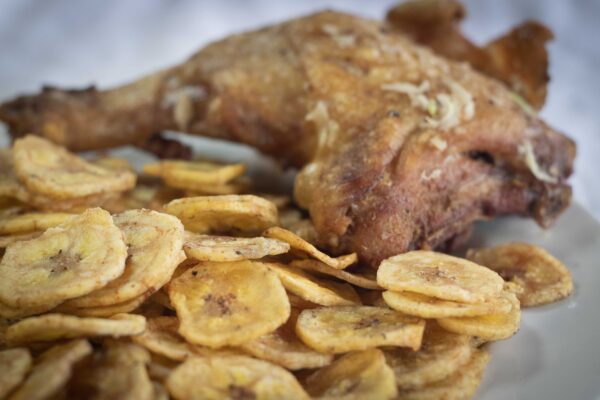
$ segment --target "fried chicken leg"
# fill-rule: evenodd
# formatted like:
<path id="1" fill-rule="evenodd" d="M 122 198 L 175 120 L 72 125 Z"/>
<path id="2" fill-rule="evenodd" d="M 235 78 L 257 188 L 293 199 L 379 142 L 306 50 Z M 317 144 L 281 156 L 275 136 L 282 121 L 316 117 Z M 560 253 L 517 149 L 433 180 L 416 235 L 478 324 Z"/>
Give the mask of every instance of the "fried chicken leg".
<path id="1" fill-rule="evenodd" d="M 246 143 L 290 166 L 301 168 L 295 183 L 295 201 L 309 211 L 322 245 L 335 252 L 356 251 L 364 263 L 376 267 L 383 258 L 412 249 L 454 246 L 467 236 L 473 221 L 503 214 L 531 215 L 541 226 L 548 226 L 569 203 L 571 191 L 566 181 L 571 172 L 576 147 L 571 140 L 550 128 L 503 83 L 476 71 L 465 63 L 450 61 L 419 45 L 390 25 L 336 12 L 323 12 L 248 33 L 231 36 L 204 48 L 182 64 L 116 89 L 69 91 L 47 88 L 37 95 L 18 98 L 0 106 L 0 119 L 7 123 L 14 137 L 32 132 L 77 150 L 97 149 L 126 144 L 143 144 L 153 133 L 170 129 Z"/>

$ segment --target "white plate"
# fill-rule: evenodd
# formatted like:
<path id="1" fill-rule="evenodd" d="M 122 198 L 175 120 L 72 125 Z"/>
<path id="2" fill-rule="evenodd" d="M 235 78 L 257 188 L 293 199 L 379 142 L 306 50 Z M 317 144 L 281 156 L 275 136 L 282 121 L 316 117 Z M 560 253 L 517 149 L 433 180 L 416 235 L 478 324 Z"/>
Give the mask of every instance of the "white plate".
<path id="1" fill-rule="evenodd" d="M 539 399 L 550 400 L 584 400 L 600 398 L 600 224 L 578 205 L 573 205 L 559 219 L 552 229 L 542 230 L 532 220 L 515 217 L 509 217 L 478 224 L 472 239 L 472 246 L 491 245 L 513 241 L 523 241 L 540 245 L 564 262 L 572 270 L 576 291 L 568 299 L 551 305 L 528 309 L 523 312 L 521 329 L 513 338 L 491 345 L 492 360 L 484 375 L 484 381 L 475 398 L 481 400 Z M 283 173 L 272 161 L 260 156 L 250 147 L 218 141 L 173 134 L 177 138 L 192 146 L 197 154 L 226 161 L 242 161 L 248 164 L 250 172 L 264 187 L 276 187 L 280 190 L 290 190 L 293 176 L 291 172 Z M 149 159 L 127 149 L 117 153 L 132 160 L 138 167 Z"/>

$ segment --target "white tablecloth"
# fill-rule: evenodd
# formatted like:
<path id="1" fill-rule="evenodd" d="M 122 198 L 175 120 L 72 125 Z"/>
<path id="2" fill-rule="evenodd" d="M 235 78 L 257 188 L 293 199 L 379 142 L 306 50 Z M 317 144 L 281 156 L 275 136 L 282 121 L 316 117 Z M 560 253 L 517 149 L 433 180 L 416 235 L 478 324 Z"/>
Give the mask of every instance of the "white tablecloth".
<path id="1" fill-rule="evenodd" d="M 184 59 L 201 45 L 234 32 L 245 30 L 324 8 L 340 9 L 376 18 L 381 16 L 395 1 L 340 0 L 336 1 L 312 0 L 292 1 L 272 0 L 205 1 L 195 0 L 0 0 L 0 101 L 24 92 L 38 90 L 43 83 L 67 86 L 82 86 L 95 83 L 101 86 L 118 84 Z M 600 184 L 597 176 L 600 166 L 600 82 L 597 75 L 600 68 L 600 2 L 593 0 L 568 1 L 564 0 L 466 0 L 470 16 L 464 29 L 479 42 L 486 41 L 525 19 L 539 19 L 552 28 L 558 38 L 551 44 L 551 80 L 548 102 L 542 114 L 550 124 L 567 133 L 578 142 L 578 153 L 576 172 L 572 180 L 576 199 L 600 218 Z"/>

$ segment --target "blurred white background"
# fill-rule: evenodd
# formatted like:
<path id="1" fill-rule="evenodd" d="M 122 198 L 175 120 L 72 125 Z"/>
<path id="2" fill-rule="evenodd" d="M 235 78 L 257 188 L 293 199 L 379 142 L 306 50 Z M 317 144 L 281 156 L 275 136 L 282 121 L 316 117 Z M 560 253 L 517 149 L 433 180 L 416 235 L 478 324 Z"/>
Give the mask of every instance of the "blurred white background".
<path id="1" fill-rule="evenodd" d="M 203 0 L 0 0 L 0 102 L 23 92 L 38 91 L 42 84 L 65 86 L 84 86 L 94 83 L 102 87 L 119 84 L 155 70 L 183 60 L 202 45 L 231 33 L 250 29 L 325 8 L 342 10 L 379 19 L 397 1 L 391 0 L 304 0 L 300 1 L 254 0 L 209 1 Z M 578 156 L 574 178 L 575 198 L 600 218 L 600 183 L 597 176 L 600 170 L 600 80 L 597 75 L 600 64 L 600 1 L 592 0 L 464 0 L 470 15 L 463 27 L 470 37 L 482 43 L 498 35 L 525 19 L 538 19 L 555 31 L 556 39 L 551 45 L 551 81 L 548 100 L 542 114 L 551 125 L 567 133 L 578 142 Z"/>

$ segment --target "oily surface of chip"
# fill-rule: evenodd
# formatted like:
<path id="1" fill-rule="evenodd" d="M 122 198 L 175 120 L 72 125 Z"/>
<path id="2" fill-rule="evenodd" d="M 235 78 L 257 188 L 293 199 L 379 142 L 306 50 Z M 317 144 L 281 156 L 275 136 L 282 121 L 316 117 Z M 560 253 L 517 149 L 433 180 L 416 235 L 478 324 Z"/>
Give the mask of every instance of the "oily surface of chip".
<path id="1" fill-rule="evenodd" d="M 115 224 L 123 234 L 125 243 L 129 249 L 124 273 L 116 279 L 110 282 L 104 287 L 85 296 L 70 300 L 66 304 L 73 307 L 95 307 L 106 306 L 125 302 L 135 298 L 150 290 L 157 290 L 168 282 L 183 257 L 182 252 L 184 230 L 180 220 L 170 215 L 150 210 L 143 209 L 126 211 L 113 217 Z"/>
<path id="2" fill-rule="evenodd" d="M 405 292 L 384 291 L 382 294 L 384 300 L 388 306 L 403 313 L 424 318 L 436 318 L 478 316 L 495 313 L 508 313 L 512 308 L 512 304 L 507 293 L 501 292 L 497 295 L 481 303 L 465 303 L 443 300 L 417 293 Z"/>
<path id="3" fill-rule="evenodd" d="M 320 251 L 313 245 L 300 237 L 289 231 L 280 227 L 272 227 L 263 233 L 264 236 L 281 240 L 287 242 L 294 249 L 302 252 L 314 258 L 335 269 L 343 269 L 353 264 L 357 261 L 357 255 L 353 253 L 335 258 L 328 255 Z"/>
<path id="4" fill-rule="evenodd" d="M 33 307 L 51 304 L 55 305 L 65 300 L 87 294 L 102 287 L 123 273 L 127 254 L 127 249 L 120 231 L 114 224 L 110 215 L 105 211 L 98 208 L 93 208 L 57 227 L 49 229 L 39 237 L 31 240 L 17 242 L 9 245 L 0 264 L 0 302 L 15 307 Z"/>
<path id="5" fill-rule="evenodd" d="M 173 371 L 167 380 L 166 385 L 169 392 L 175 399 L 181 400 L 270 399 L 304 399 L 308 400 L 309 396 L 291 373 L 280 367 L 264 361 L 242 356 L 230 356 L 228 357 L 195 357 L 187 360 Z"/>
<path id="6" fill-rule="evenodd" d="M 409 349 L 397 348 L 388 348 L 384 351 L 387 362 L 394 372 L 397 386 L 402 389 L 423 387 L 427 384 L 444 379 L 459 369 L 469 361 L 473 350 L 470 336 L 453 334 L 441 328 L 433 321 L 428 321 L 426 327 L 421 348 L 416 352 Z"/>
<path id="7" fill-rule="evenodd" d="M 116 337 L 137 335 L 144 332 L 146 320 L 144 316 L 132 314 L 118 314 L 110 318 L 83 318 L 60 314 L 45 314 L 43 315 L 24 319 L 9 326 L 6 332 L 6 340 L 9 345 L 19 345 L 24 343 L 50 341 L 83 337 L 109 336 Z"/>
<path id="8" fill-rule="evenodd" d="M 410 291 L 446 300 L 470 303 L 479 303 L 499 293 L 503 287 L 503 280 L 497 273 L 467 260 L 431 251 L 418 250 L 402 254 L 386 259 L 381 263 L 377 272 L 377 283 L 384 288 L 395 291 Z"/>
<path id="9" fill-rule="evenodd" d="M 284 289 L 276 274 L 262 263 L 246 261 L 231 263 L 202 263 L 187 270 L 171 282 L 168 289 L 170 299 L 180 320 L 179 333 L 190 342 L 201 345 L 216 348 L 228 345 L 238 345 L 257 338 L 275 329 L 286 321 L 290 314 L 290 304 Z"/>
<path id="10" fill-rule="evenodd" d="M 235 233 L 256 234 L 267 228 L 276 225 L 278 220 L 278 214 L 276 206 L 269 201 L 253 195 L 222 195 L 218 196 L 202 196 L 177 199 L 172 201 L 165 206 L 165 212 L 177 216 L 183 223 L 186 229 L 198 233 L 208 233 L 212 232 L 221 233 Z"/>
<path id="11" fill-rule="evenodd" d="M 323 307 L 305 310 L 301 312 L 296 325 L 296 333 L 301 340 L 312 348 L 325 353 L 341 353 L 356 350 L 361 350 L 381 346 L 397 346 L 408 347 L 416 350 L 420 347 L 425 324 L 424 320 L 404 315 L 391 309 L 367 306 L 339 306 L 335 307 Z"/>
<path id="12" fill-rule="evenodd" d="M 404 390 L 399 393 L 399 398 L 410 400 L 436 400 L 440 399 L 457 400 L 468 399 L 472 398 L 481 382 L 485 368 L 490 360 L 490 355 L 485 351 L 475 349 L 469 361 L 458 370 L 446 378 L 440 381 L 432 383 L 421 388 L 410 390 Z"/>
<path id="13" fill-rule="evenodd" d="M 32 365 L 32 358 L 28 349 L 24 348 L 11 348 L 13 349 L 0 350 L 0 369 L 2 372 L 0 375 L 0 399 L 3 399 L 24 380 Z"/>
<path id="14" fill-rule="evenodd" d="M 523 243 L 511 243 L 490 248 L 472 249 L 467 252 L 467 258 L 495 271 L 506 280 L 515 283 L 521 288 L 517 295 L 523 308 L 550 303 L 567 297 L 573 290 L 573 285 L 571 273 L 565 265 L 542 248 L 534 245 Z"/>
<path id="15" fill-rule="evenodd" d="M 327 306 L 360 304 L 360 300 L 356 292 L 351 285 L 322 279 L 316 278 L 301 270 L 281 264 L 275 263 L 268 263 L 269 268 L 276 272 L 287 291 L 313 303 Z"/>
<path id="16" fill-rule="evenodd" d="M 85 339 L 80 339 L 63 344 L 56 345 L 42 354 L 39 358 L 22 385 L 11 395 L 10 400 L 17 400 L 49 399 L 60 391 L 67 383 L 71 376 L 73 366 L 79 361 L 92 352 L 92 347 Z"/>
<path id="17" fill-rule="evenodd" d="M 282 254 L 288 252 L 290 247 L 288 243 L 274 239 L 261 237 L 247 238 L 223 236 L 204 235 L 191 233 L 186 233 L 185 239 L 184 250 L 188 257 L 201 261 L 223 262 L 247 260 L 250 259 L 258 259 L 266 256 Z"/>
<path id="18" fill-rule="evenodd" d="M 459 334 L 474 336 L 486 341 L 492 341 L 505 339 L 511 336 L 517 332 L 520 326 L 521 315 L 519 301 L 513 293 L 507 292 L 507 298 L 512 302 L 512 307 L 510 311 L 506 313 L 485 315 L 476 317 L 443 318 L 437 320 L 438 324 L 446 330 Z"/>
<path id="19" fill-rule="evenodd" d="M 386 362 L 383 353 L 377 349 L 369 349 L 349 353 L 339 358 L 330 365 L 315 372 L 306 379 L 307 390 L 312 397 L 320 398 L 354 400 L 367 399 L 392 399 L 396 397 L 397 390 L 393 372 Z"/>
<path id="20" fill-rule="evenodd" d="M 13 149 L 14 168 L 18 177 L 30 191 L 57 199 L 66 199 L 87 196 L 98 193 L 123 191 L 132 188 L 135 184 L 135 174 L 127 171 L 117 171 L 92 164 L 43 138 L 31 135 L 15 141 Z"/>

